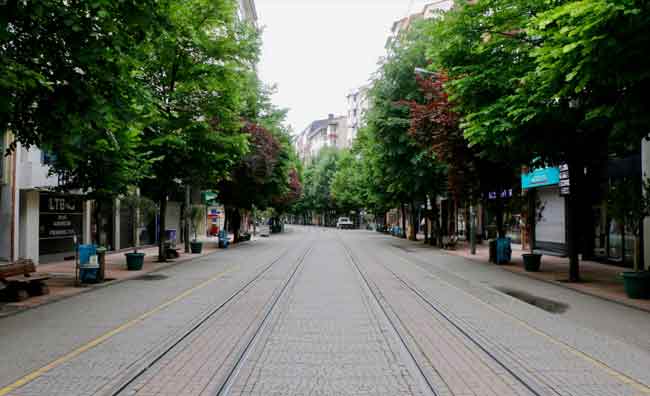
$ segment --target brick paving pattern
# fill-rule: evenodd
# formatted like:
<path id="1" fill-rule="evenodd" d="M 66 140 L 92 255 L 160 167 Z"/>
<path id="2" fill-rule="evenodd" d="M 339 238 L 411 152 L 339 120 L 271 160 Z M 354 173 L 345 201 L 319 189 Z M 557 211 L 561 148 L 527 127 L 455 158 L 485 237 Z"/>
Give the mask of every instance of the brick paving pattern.
<path id="1" fill-rule="evenodd" d="M 323 236 L 319 244 L 307 259 L 302 270 L 277 315 L 244 365 L 229 394 L 236 395 L 383 395 L 389 396 L 426 394 L 415 374 L 408 366 L 397 337 L 389 331 L 389 323 L 372 301 L 372 297 L 364 287 L 354 269 L 346 260 L 343 250 L 334 239 Z"/>
<path id="2" fill-rule="evenodd" d="M 228 395 L 429 395 L 428 382 L 439 396 L 528 396 L 532 395 L 603 396 L 650 395 L 650 352 L 609 335 L 579 327 L 562 315 L 552 315 L 463 275 L 469 266 L 455 272 L 446 267 L 465 259 L 415 250 L 412 244 L 373 233 L 312 228 L 300 228 L 276 239 L 278 246 L 264 240 L 262 249 L 253 247 L 225 254 L 237 261 L 217 268 L 222 277 L 204 285 L 53 369 L 10 394 L 22 396 L 51 395 L 79 396 L 104 395 L 175 342 L 204 317 L 227 299 L 288 248 L 286 255 L 271 269 L 179 343 L 119 394 L 132 396 L 216 395 L 228 378 Z M 156 283 L 139 280 L 116 285 L 116 293 L 127 293 L 132 300 L 172 287 L 179 279 L 191 286 L 215 277 L 214 257 L 200 258 L 196 266 L 170 268 L 160 273 L 169 277 Z M 83 307 L 79 296 L 34 310 L 41 319 L 40 326 L 56 325 L 56 331 L 76 333 L 75 323 L 67 324 L 46 316 L 48 309 L 61 309 L 57 304 L 74 304 L 90 322 L 104 323 L 105 306 Z M 308 246 L 314 247 L 281 295 L 282 288 Z M 26 327 L 21 315 L 3 319 L 13 330 Z M 129 315 L 120 310 L 120 324 L 142 314 L 141 310 Z M 115 300 L 127 305 L 129 300 L 114 294 Z M 96 294 L 110 296 L 110 287 Z M 252 340 L 242 362 L 237 361 Z M 596 299 L 592 307 L 608 303 Z M 352 253 L 352 260 L 347 254 L 343 242 Z"/>
<path id="3" fill-rule="evenodd" d="M 399 259 L 399 252 L 385 248 L 373 251 L 367 261 L 373 263 L 373 270 L 380 272 L 378 260 L 390 263 L 390 268 L 426 296 L 427 300 L 431 302 L 502 362 L 541 395 L 605 395 L 618 396 L 648 394 L 650 390 L 647 386 L 624 376 L 563 343 L 548 337 L 511 316 L 475 298 L 463 288 L 480 288 L 475 285 L 453 285 L 436 276 L 421 270 L 418 266 Z M 368 250 L 355 249 L 358 255 L 368 254 Z M 401 305 L 402 310 L 396 315 L 401 315 L 407 308 Z M 482 391 L 467 394 L 489 394 Z M 399 298 L 390 301 L 400 302 Z"/>
<path id="4" fill-rule="evenodd" d="M 228 298 L 236 290 L 245 284 L 256 273 L 270 263 L 273 258 L 260 255 L 256 263 L 251 263 L 250 267 L 233 266 L 225 270 L 226 276 L 213 286 L 209 285 L 195 292 L 125 331 L 115 335 L 106 341 L 80 355 L 11 393 L 16 396 L 56 395 L 75 396 L 95 395 L 99 391 L 108 389 L 136 364 L 164 345 L 168 344 L 178 337 L 199 318 Z M 238 329 L 230 328 L 233 337 L 238 337 L 242 334 Z M 287 260 L 296 255 L 289 254 Z"/>

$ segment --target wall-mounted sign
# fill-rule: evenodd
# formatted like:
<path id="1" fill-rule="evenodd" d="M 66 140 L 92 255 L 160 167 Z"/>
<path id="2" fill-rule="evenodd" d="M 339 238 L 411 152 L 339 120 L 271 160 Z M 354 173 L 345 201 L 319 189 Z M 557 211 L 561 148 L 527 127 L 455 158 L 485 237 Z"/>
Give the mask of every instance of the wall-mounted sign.
<path id="1" fill-rule="evenodd" d="M 559 167 L 560 172 L 559 181 L 560 191 L 560 195 L 564 196 L 570 194 L 570 174 L 569 170 L 568 165 L 564 164 Z"/>
<path id="2" fill-rule="evenodd" d="M 526 189 L 545 186 L 554 185 L 558 185 L 560 178 L 560 169 L 556 167 L 549 167 L 547 168 L 537 169 L 529 173 L 522 174 L 521 179 L 521 183 L 522 189 Z"/>
<path id="3" fill-rule="evenodd" d="M 513 194 L 513 190 L 511 189 L 507 189 L 509 190 L 505 190 L 501 191 L 500 197 L 503 198 L 511 198 Z M 489 192 L 488 195 L 488 199 L 493 200 L 497 198 L 497 192 Z"/>
<path id="4" fill-rule="evenodd" d="M 39 239 L 57 239 L 72 238 L 75 234 L 80 235 L 82 227 L 83 207 L 83 202 L 82 197 L 66 195 L 60 195 L 48 193 L 40 193 L 40 200 L 39 227 Z"/>

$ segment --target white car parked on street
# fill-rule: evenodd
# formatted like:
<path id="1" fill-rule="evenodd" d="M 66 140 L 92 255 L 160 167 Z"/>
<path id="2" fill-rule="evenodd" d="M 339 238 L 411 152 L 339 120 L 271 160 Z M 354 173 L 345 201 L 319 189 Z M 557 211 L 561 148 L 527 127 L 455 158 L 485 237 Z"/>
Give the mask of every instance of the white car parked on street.
<path id="1" fill-rule="evenodd" d="M 347 217 L 340 217 L 337 222 L 337 228 L 340 229 L 350 229 L 354 228 L 354 225 L 352 221 Z"/>

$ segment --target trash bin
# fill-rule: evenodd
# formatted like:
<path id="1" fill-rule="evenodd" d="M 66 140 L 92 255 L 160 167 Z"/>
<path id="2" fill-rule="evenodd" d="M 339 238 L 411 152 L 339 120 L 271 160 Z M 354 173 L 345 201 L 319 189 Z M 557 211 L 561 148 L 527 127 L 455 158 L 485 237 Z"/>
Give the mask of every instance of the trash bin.
<path id="1" fill-rule="evenodd" d="M 80 266 L 89 264 L 90 260 L 90 257 L 96 255 L 96 246 L 92 244 L 81 244 L 78 248 L 79 258 L 79 262 Z"/>
<path id="2" fill-rule="evenodd" d="M 218 244 L 219 248 L 223 249 L 228 248 L 229 241 L 228 239 L 228 235 L 225 229 L 221 229 L 219 233 L 219 242 Z"/>
<path id="3" fill-rule="evenodd" d="M 496 241 L 496 264 L 503 264 L 511 262 L 511 252 L 512 254 L 511 245 L 511 238 L 498 238 Z"/>
<path id="4" fill-rule="evenodd" d="M 97 258 L 99 267 L 99 274 L 98 281 L 103 282 L 106 278 L 105 274 L 106 270 L 106 262 L 105 264 L 107 248 L 102 247 L 100 247 L 96 249 Z"/>
<path id="5" fill-rule="evenodd" d="M 78 246 L 79 270 L 79 281 L 83 283 L 95 283 L 99 281 L 99 275 L 100 269 L 97 254 L 97 247 L 92 244 L 83 244 Z"/>

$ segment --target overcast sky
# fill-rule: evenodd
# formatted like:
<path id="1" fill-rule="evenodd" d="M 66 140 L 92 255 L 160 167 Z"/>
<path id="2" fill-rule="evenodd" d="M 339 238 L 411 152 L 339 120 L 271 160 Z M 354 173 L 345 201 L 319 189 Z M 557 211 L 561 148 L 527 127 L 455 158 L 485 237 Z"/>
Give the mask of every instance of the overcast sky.
<path id="1" fill-rule="evenodd" d="M 297 134 L 313 120 L 327 117 L 328 113 L 346 114 L 346 95 L 348 91 L 367 82 L 372 73 L 376 70 L 378 59 L 385 54 L 384 45 L 388 36 L 392 22 L 408 15 L 410 11 L 420 11 L 426 0 L 256 0 L 260 26 L 264 27 L 263 40 L 264 46 L 259 71 L 264 82 L 277 84 L 279 91 L 273 99 L 276 104 L 290 109 L 288 120 Z"/>

